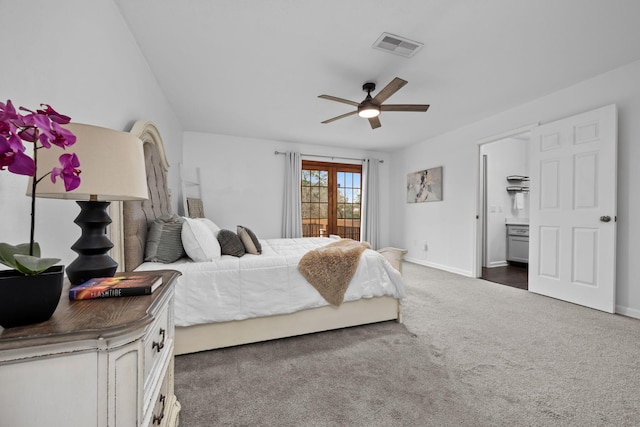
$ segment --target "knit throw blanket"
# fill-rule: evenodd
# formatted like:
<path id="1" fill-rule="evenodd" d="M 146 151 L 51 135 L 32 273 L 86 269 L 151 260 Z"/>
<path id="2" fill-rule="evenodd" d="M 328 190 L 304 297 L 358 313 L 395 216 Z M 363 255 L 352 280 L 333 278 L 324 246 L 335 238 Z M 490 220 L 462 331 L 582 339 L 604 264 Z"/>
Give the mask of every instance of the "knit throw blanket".
<path id="1" fill-rule="evenodd" d="M 350 282 L 357 269 L 361 253 L 371 246 L 365 242 L 359 242 L 349 239 L 342 239 L 319 248 L 307 252 L 301 259 L 298 268 L 300 272 L 306 279 L 321 295 L 330 305 L 340 306 Z"/>

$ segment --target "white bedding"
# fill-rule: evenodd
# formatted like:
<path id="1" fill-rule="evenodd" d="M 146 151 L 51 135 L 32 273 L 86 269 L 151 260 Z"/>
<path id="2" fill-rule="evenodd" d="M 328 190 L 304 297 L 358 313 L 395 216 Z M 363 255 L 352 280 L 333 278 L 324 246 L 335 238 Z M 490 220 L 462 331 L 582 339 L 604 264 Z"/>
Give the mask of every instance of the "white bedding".
<path id="1" fill-rule="evenodd" d="M 260 255 L 247 254 L 240 258 L 224 255 L 219 259 L 208 262 L 194 262 L 187 258 L 168 264 L 146 262 L 135 270 L 175 269 L 183 273 L 176 281 L 175 314 L 175 326 L 187 326 L 206 323 L 220 322 L 289 313 L 328 304 L 297 270 L 298 261 L 309 250 L 323 246 L 334 240 L 327 238 L 302 238 L 298 239 L 272 239 L 260 240 L 264 252 Z M 398 271 L 394 269 L 384 257 L 375 251 L 368 249 L 362 254 L 358 268 L 344 296 L 344 301 L 387 295 L 403 300 L 405 296 L 402 279 Z"/>

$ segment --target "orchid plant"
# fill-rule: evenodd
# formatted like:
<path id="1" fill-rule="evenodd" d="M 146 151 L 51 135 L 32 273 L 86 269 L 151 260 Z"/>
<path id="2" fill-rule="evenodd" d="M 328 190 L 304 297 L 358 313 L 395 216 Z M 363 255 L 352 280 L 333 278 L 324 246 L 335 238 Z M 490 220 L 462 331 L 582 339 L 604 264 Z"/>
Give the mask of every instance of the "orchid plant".
<path id="1" fill-rule="evenodd" d="M 0 263 L 15 269 L 25 275 L 38 275 L 61 260 L 54 258 L 40 258 L 40 247 L 34 240 L 35 223 L 36 189 L 38 183 L 48 176 L 55 183 L 57 179 L 62 179 L 66 191 L 72 191 L 80 185 L 80 163 L 75 153 L 66 153 L 59 156 L 60 167 L 55 167 L 38 177 L 38 150 L 59 147 L 63 150 L 77 142 L 73 133 L 61 126 L 70 122 L 70 117 L 58 113 L 49 104 L 42 104 L 35 112 L 22 107 L 17 111 L 9 99 L 6 103 L 0 102 L 0 169 L 16 174 L 32 176 L 30 239 L 29 243 L 21 244 L 15 246 L 0 242 Z M 24 142 L 33 144 L 32 158 L 27 154 Z"/>

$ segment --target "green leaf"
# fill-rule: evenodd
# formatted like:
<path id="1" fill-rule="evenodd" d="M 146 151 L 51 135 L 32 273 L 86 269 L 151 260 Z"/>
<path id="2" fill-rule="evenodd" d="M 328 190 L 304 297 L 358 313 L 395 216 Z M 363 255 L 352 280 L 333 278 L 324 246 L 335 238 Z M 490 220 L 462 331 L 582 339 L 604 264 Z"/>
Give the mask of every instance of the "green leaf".
<path id="1" fill-rule="evenodd" d="M 29 255 L 29 243 L 25 243 L 14 246 L 6 243 L 0 243 L 0 263 L 1 263 L 15 269 L 17 268 L 14 257 L 16 255 Z M 34 257 L 40 257 L 40 248 L 38 243 L 34 241 Z"/>
<path id="2" fill-rule="evenodd" d="M 5 243 L 0 243 L 0 263 L 1 263 L 9 267 L 10 267 L 14 268 L 15 266 L 13 262 L 13 254 L 14 252 L 10 250 L 10 245 L 9 245 Z"/>
<path id="3" fill-rule="evenodd" d="M 39 244 L 36 242 L 34 242 L 33 251 L 33 255 L 31 256 L 37 257 L 41 257 L 41 252 Z M 26 244 L 27 246 L 27 253 L 24 255 L 29 255 L 28 250 L 28 244 Z"/>
<path id="4" fill-rule="evenodd" d="M 41 273 L 50 267 L 54 265 L 60 261 L 60 259 L 52 258 L 40 258 L 27 255 L 17 254 L 14 257 L 17 270 L 26 275 L 35 275 Z"/>

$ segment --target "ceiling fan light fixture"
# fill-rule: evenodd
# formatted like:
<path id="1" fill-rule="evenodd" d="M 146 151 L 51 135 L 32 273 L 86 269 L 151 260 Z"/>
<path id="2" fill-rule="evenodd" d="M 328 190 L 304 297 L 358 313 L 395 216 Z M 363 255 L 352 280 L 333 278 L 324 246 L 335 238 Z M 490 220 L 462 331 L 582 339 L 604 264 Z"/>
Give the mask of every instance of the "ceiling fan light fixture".
<path id="1" fill-rule="evenodd" d="M 358 115 L 363 118 L 370 118 L 377 117 L 380 113 L 380 107 L 373 103 L 367 99 L 362 104 L 358 106 Z"/>
<path id="2" fill-rule="evenodd" d="M 366 118 L 370 118 L 377 117 L 380 113 L 379 109 L 378 109 L 371 107 L 372 108 L 360 109 L 359 108 L 358 115 L 361 117 Z"/>

